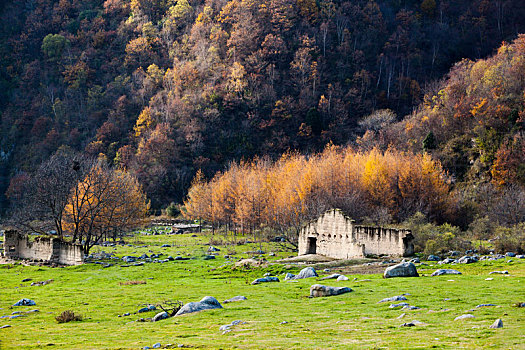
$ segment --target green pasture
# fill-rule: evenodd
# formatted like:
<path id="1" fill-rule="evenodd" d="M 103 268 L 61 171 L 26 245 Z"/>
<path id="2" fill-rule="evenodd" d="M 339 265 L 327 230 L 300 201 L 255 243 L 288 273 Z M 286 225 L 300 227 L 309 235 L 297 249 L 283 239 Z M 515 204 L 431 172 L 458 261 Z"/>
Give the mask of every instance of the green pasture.
<path id="1" fill-rule="evenodd" d="M 162 253 L 162 258 L 179 255 L 191 259 L 164 263 L 148 263 L 143 266 L 121 267 L 123 261 L 110 261 L 116 264 L 108 268 L 92 263 L 81 266 L 58 268 L 16 265 L 0 265 L 0 316 L 10 315 L 15 311 L 40 310 L 14 319 L 0 318 L 0 326 L 12 326 L 0 330 L 0 349 L 139 349 L 156 344 L 212 349 L 460 349 L 525 349 L 525 309 L 514 305 L 525 301 L 525 261 L 514 258 L 464 265 L 444 266 L 460 270 L 464 275 L 429 277 L 435 269 L 444 267 L 435 263 L 417 264 L 421 277 L 384 279 L 380 274 L 362 275 L 347 275 L 349 281 L 328 280 L 319 282 L 314 278 L 284 282 L 285 272 L 297 273 L 304 266 L 299 264 L 274 264 L 274 260 L 296 255 L 277 243 L 240 244 L 250 237 L 235 237 L 237 244 L 218 245 L 221 241 L 232 243 L 234 239 L 202 233 L 193 238 L 189 235 L 128 236 L 127 243 L 132 246 L 96 247 L 93 252 L 104 250 L 117 256 Z M 187 302 L 198 301 L 209 294 L 221 301 L 241 294 L 249 300 L 225 304 L 222 309 L 194 313 L 157 322 L 135 322 L 142 317 L 153 317 L 156 312 L 133 314 L 142 306 L 169 300 Z M 315 283 L 352 287 L 353 293 L 323 298 L 308 298 L 310 286 Z M 408 303 L 422 309 L 412 311 L 389 309 L 390 303 L 378 303 L 380 299 L 407 293 Z M 253 256 L 266 259 L 270 264 L 262 267 L 234 268 L 236 260 Z M 58 324 L 54 317 L 64 310 L 71 310 L 84 316 L 83 321 Z M 282 282 L 254 285 L 249 283 L 269 272 L 279 277 Z M 221 249 L 215 260 L 203 260 L 210 242 Z M 11 306 L 23 297 L 36 301 L 37 306 L 17 307 Z M 232 331 L 225 334 L 218 328 L 239 319 L 246 323 L 232 327 Z M 488 329 L 497 318 L 502 318 L 504 329 Z M 474 314 L 475 318 L 457 322 L 453 318 L 466 313 Z M 343 273 L 346 267 L 342 266 L 318 274 Z M 488 275 L 492 270 L 509 270 L 509 275 Z M 30 286 L 31 282 L 50 280 L 55 281 L 43 286 Z M 423 323 L 414 327 L 400 327 L 413 319 Z M 120 285 L 127 281 L 146 281 L 139 285 Z M 496 306 L 476 308 L 477 304 L 496 304 Z M 126 317 L 117 317 L 127 312 L 132 314 Z M 262 248 L 264 255 L 254 253 Z M 235 257 L 228 260 L 225 255 Z"/>

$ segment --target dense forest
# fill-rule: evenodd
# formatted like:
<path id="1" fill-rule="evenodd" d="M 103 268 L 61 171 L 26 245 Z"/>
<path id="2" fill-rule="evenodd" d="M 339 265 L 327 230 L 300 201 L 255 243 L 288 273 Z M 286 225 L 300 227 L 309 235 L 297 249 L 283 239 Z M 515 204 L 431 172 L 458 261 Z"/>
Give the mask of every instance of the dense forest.
<path id="1" fill-rule="evenodd" d="M 354 1 L 332 0 L 40 0 L 8 1 L 0 2 L 0 211 L 4 211 L 32 172 L 60 148 L 105 158 L 107 163 L 128 171 L 140 181 L 155 209 L 173 202 L 182 202 L 198 169 L 208 179 L 234 161 L 262 156 L 277 160 L 284 152 L 295 150 L 307 155 L 322 151 L 327 144 L 346 145 L 364 150 L 396 148 L 401 151 L 427 152 L 442 163 L 449 185 L 462 192 L 462 208 L 468 208 L 468 187 L 489 182 L 497 186 L 522 186 L 525 182 L 525 142 L 524 138 L 525 36 L 525 8 L 521 0 L 430 0 Z M 455 215 L 462 218 L 460 207 Z"/>

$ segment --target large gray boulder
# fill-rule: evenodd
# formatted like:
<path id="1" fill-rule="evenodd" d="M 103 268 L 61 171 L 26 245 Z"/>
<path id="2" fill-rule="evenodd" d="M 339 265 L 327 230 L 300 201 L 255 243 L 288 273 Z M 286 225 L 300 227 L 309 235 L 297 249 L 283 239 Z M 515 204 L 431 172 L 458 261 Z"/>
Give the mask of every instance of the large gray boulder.
<path id="1" fill-rule="evenodd" d="M 449 275 L 461 275 L 461 272 L 458 271 L 453 269 L 439 269 L 430 275 L 432 276 Z"/>
<path id="2" fill-rule="evenodd" d="M 352 292 L 352 289 L 348 287 L 333 287 L 317 284 L 310 286 L 310 296 L 313 297 L 320 297 L 333 296 L 342 294 L 350 292 Z"/>
<path id="3" fill-rule="evenodd" d="M 201 301 L 197 302 L 191 302 L 185 305 L 177 312 L 175 316 L 179 316 L 184 314 L 202 311 L 212 309 L 219 309 L 223 307 L 216 298 L 209 296 L 205 296 Z"/>
<path id="4" fill-rule="evenodd" d="M 403 277 L 419 277 L 416 267 L 413 263 L 409 262 L 404 262 L 399 264 L 386 268 L 383 276 L 384 278 Z"/>

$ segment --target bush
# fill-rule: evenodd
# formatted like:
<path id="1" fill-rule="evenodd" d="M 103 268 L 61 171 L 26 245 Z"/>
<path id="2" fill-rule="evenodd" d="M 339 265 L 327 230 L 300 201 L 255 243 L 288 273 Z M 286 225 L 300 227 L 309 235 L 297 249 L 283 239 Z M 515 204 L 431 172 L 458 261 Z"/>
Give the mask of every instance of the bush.
<path id="1" fill-rule="evenodd" d="M 510 252 L 514 252 L 520 254 L 525 253 L 525 223 L 520 223 L 516 225 L 509 228 L 503 227 L 496 227 L 496 238 L 494 243 L 496 251 L 501 253 Z"/>
<path id="2" fill-rule="evenodd" d="M 451 250 L 465 250 L 470 248 L 470 242 L 463 239 L 462 237 L 464 234 L 458 227 L 447 224 L 440 225 L 440 226 L 427 222 L 426 217 L 421 213 L 416 213 L 402 225 L 413 231 L 414 239 L 415 252 L 423 252 L 426 254 L 435 254 L 444 253 Z"/>
<path id="3" fill-rule="evenodd" d="M 75 315 L 75 313 L 71 310 L 65 310 L 67 311 L 63 311 L 59 316 L 58 314 L 55 318 L 58 323 L 65 323 L 73 321 L 82 321 L 83 317 L 80 315 Z"/>
<path id="4" fill-rule="evenodd" d="M 181 212 L 179 206 L 176 204 L 172 202 L 171 204 L 166 207 L 166 214 L 171 217 L 175 217 L 179 216 Z"/>

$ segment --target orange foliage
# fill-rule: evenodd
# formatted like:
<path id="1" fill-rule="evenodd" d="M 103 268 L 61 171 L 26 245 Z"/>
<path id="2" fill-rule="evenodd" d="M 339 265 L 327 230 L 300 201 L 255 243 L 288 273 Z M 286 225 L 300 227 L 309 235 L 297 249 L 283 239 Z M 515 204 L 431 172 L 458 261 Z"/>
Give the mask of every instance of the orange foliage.
<path id="1" fill-rule="evenodd" d="M 190 218 L 201 218 L 215 223 L 232 224 L 241 229 L 259 229 L 264 226 L 286 231 L 292 228 L 298 230 L 305 221 L 332 207 L 342 208 L 357 220 L 386 208 L 393 219 L 402 220 L 420 210 L 432 218 L 440 218 L 449 206 L 448 195 L 449 189 L 440 163 L 427 154 L 417 155 L 391 150 L 384 152 L 375 149 L 365 152 L 329 145 L 322 153 L 308 157 L 292 153 L 283 155 L 280 160 L 272 164 L 259 160 L 232 164 L 228 170 L 215 176 L 210 182 L 206 183 L 199 172 L 194 180 L 185 203 L 186 216 Z"/>

